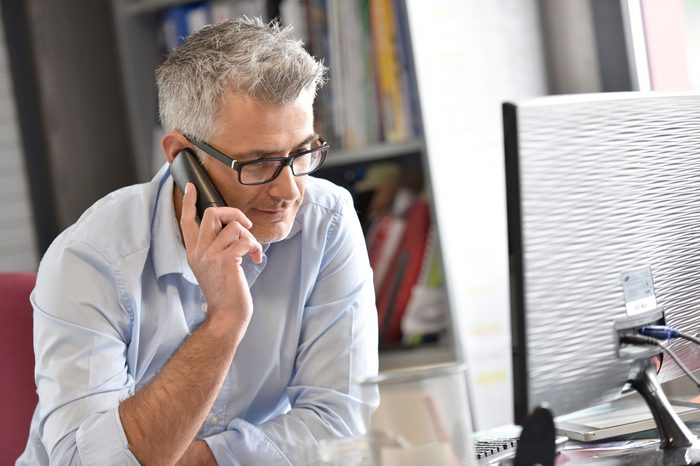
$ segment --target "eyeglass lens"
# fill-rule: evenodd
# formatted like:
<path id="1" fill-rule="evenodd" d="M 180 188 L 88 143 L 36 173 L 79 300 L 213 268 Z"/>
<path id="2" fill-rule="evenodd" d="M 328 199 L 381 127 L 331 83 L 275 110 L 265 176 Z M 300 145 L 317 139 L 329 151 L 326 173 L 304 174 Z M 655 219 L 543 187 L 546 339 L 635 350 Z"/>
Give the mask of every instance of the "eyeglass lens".
<path id="1" fill-rule="evenodd" d="M 243 183 L 263 183 L 274 179 L 285 165 L 290 162 L 284 160 L 262 160 L 243 165 L 240 169 L 240 181 Z M 323 161 L 326 148 L 320 141 L 316 141 L 310 151 L 305 153 L 291 156 L 291 165 L 292 171 L 295 176 L 301 176 L 312 172 L 318 168 Z"/>

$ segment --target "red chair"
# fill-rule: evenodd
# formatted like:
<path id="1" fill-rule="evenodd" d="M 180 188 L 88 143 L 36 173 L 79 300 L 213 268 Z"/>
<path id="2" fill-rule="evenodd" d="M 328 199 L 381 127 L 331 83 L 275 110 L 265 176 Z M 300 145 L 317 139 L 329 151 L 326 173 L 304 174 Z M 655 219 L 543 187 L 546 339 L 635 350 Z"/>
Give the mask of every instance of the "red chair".
<path id="1" fill-rule="evenodd" d="M 36 272 L 0 272 L 0 305 L 2 309 L 2 322 L 0 326 L 0 386 L 0 465 L 12 465 L 26 446 L 31 418 L 37 402 L 37 397 L 34 379 L 34 363 L 32 317 L 32 309 L 29 299 L 29 295 L 35 284 Z"/>

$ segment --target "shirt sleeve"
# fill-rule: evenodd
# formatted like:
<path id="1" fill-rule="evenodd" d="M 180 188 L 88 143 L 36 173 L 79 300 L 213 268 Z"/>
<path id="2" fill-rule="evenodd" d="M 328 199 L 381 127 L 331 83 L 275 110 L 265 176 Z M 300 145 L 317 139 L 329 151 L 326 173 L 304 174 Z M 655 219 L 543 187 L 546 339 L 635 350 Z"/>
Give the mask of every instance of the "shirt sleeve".
<path id="1" fill-rule="evenodd" d="M 36 362 L 35 372 L 39 402 L 39 436 L 52 464 L 82 464 L 86 465 L 127 464 L 139 464 L 130 451 L 118 412 L 119 402 L 133 392 L 134 383 L 126 368 L 126 345 L 130 320 L 120 305 L 113 271 L 101 255 L 83 243 L 75 242 L 65 247 L 52 246 L 42 261 L 32 299 L 34 310 L 34 343 Z"/>
<path id="2" fill-rule="evenodd" d="M 291 411 L 258 426 L 254 426 L 240 419 L 234 419 L 224 432 L 205 439 L 210 447 L 219 465 L 258 464 L 307 464 L 317 460 L 319 442 L 324 439 L 365 434 L 371 412 L 379 404 L 376 388 L 362 389 L 358 382 L 364 378 L 376 374 L 378 369 L 378 354 L 377 317 L 372 276 L 361 227 L 348 196 L 340 213 L 336 214 L 326 234 L 324 252 L 318 277 L 304 310 L 302 331 L 296 356 L 295 369 L 287 390 L 291 406 Z"/>

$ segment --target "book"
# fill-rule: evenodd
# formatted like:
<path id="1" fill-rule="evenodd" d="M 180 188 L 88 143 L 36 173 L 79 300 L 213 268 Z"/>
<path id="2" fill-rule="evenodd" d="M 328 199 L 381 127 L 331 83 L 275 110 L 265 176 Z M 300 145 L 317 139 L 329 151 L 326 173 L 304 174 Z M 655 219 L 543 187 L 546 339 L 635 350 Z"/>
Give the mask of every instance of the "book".
<path id="1" fill-rule="evenodd" d="M 406 217 L 406 223 L 401 240 L 378 291 L 377 306 L 379 326 L 380 344 L 384 346 L 401 343 L 401 321 L 411 295 L 414 286 L 417 282 L 423 267 L 423 261 L 431 220 L 427 201 L 419 196 L 413 203 Z"/>
<path id="2" fill-rule="evenodd" d="M 428 233 L 422 267 L 418 281 L 413 287 L 409 301 L 401 321 L 402 342 L 406 346 L 418 346 L 424 343 L 437 341 L 449 325 L 449 304 L 442 273 L 442 265 L 437 245 L 437 231 L 435 225 L 431 225 Z"/>
<path id="3" fill-rule="evenodd" d="M 327 0 L 305 0 L 307 19 L 306 23 L 307 27 L 306 35 L 308 39 L 307 48 L 311 54 L 323 59 L 324 65 L 329 66 L 331 62 L 328 29 Z M 320 90 L 314 105 L 315 120 L 316 130 L 333 146 L 343 146 L 338 142 L 337 131 L 334 125 L 333 107 L 335 103 L 336 84 L 333 70 L 329 69 L 329 82 Z M 339 75 L 337 79 L 343 79 Z"/>
<path id="4" fill-rule="evenodd" d="M 405 1 L 401 0 L 394 0 L 396 30 L 397 54 L 399 65 L 401 84 L 401 91 L 404 103 L 402 107 L 404 111 L 404 121 L 406 125 L 406 131 L 413 137 L 419 137 L 422 133 L 422 121 L 420 115 L 420 107 L 417 89 L 411 44 L 409 27 Z"/>
<path id="5" fill-rule="evenodd" d="M 325 56 L 328 61 L 329 73 L 331 77 L 329 83 L 329 87 L 332 92 L 332 104 L 329 112 L 332 119 L 332 125 L 335 131 L 334 136 L 335 143 L 340 146 L 347 147 L 344 131 L 345 127 L 345 113 L 347 105 L 344 89 L 347 73 L 343 60 L 342 51 L 342 39 L 343 28 L 341 24 L 344 20 L 341 16 L 341 0 L 327 0 L 326 5 L 327 36 L 328 52 Z"/>
<path id="6" fill-rule="evenodd" d="M 341 61 L 343 71 L 342 76 L 343 110 L 344 114 L 342 131 L 344 148 L 365 147 L 368 143 L 365 106 L 364 90 L 367 86 L 365 68 L 366 64 L 363 51 L 363 34 L 361 15 L 361 7 L 358 2 L 341 1 L 340 16 L 342 23 L 338 24 L 341 41 L 340 45 Z"/>
<path id="7" fill-rule="evenodd" d="M 375 0 L 370 2 L 370 21 L 375 52 L 375 60 L 377 69 L 379 93 L 379 106 L 385 140 L 392 142 L 404 141 L 408 136 L 405 131 L 404 112 L 399 73 L 399 66 L 397 60 L 395 21 L 394 6 L 392 0 Z"/>
<path id="8" fill-rule="evenodd" d="M 406 223 L 404 219 L 395 216 L 389 213 L 385 213 L 373 224 L 368 234 L 368 250 L 370 265 L 374 272 L 374 282 L 375 290 L 379 289 L 389 268 L 391 262 L 396 252 L 405 229 Z"/>
<path id="9" fill-rule="evenodd" d="M 212 19 L 211 13 L 208 2 L 198 2 L 190 4 L 173 6 L 164 10 L 161 21 L 165 51 L 169 53 L 184 42 L 185 38 L 198 30 L 205 25 L 211 23 Z"/>
<path id="10" fill-rule="evenodd" d="M 367 143 L 372 144 L 380 141 L 382 132 L 378 106 L 379 98 L 378 80 L 375 63 L 375 51 L 373 46 L 372 37 L 369 6 L 370 0 L 359 0 L 359 18 L 361 23 L 362 39 L 362 58 L 364 62 L 362 78 L 364 82 L 362 99 L 364 100 L 366 135 Z"/>
<path id="11" fill-rule="evenodd" d="M 307 38 L 306 45 L 311 54 L 321 58 L 328 69 L 329 82 L 320 90 L 316 103 L 316 128 L 332 146 L 347 149 L 355 149 L 382 142 L 403 142 L 420 132 L 420 122 L 412 60 L 410 56 L 410 44 L 406 12 L 398 0 L 284 0 L 280 7 L 284 22 L 304 30 L 298 36 Z"/>

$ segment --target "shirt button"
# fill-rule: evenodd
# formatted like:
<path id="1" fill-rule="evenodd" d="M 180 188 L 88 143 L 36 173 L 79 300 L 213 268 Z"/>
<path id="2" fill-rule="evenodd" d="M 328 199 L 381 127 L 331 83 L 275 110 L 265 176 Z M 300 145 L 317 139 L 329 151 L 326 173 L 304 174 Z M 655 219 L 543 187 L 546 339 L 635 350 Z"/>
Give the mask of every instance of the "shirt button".
<path id="1" fill-rule="evenodd" d="M 220 422 L 220 418 L 217 415 L 213 414 L 212 414 L 209 419 L 210 424 L 215 425 L 216 425 Z"/>

